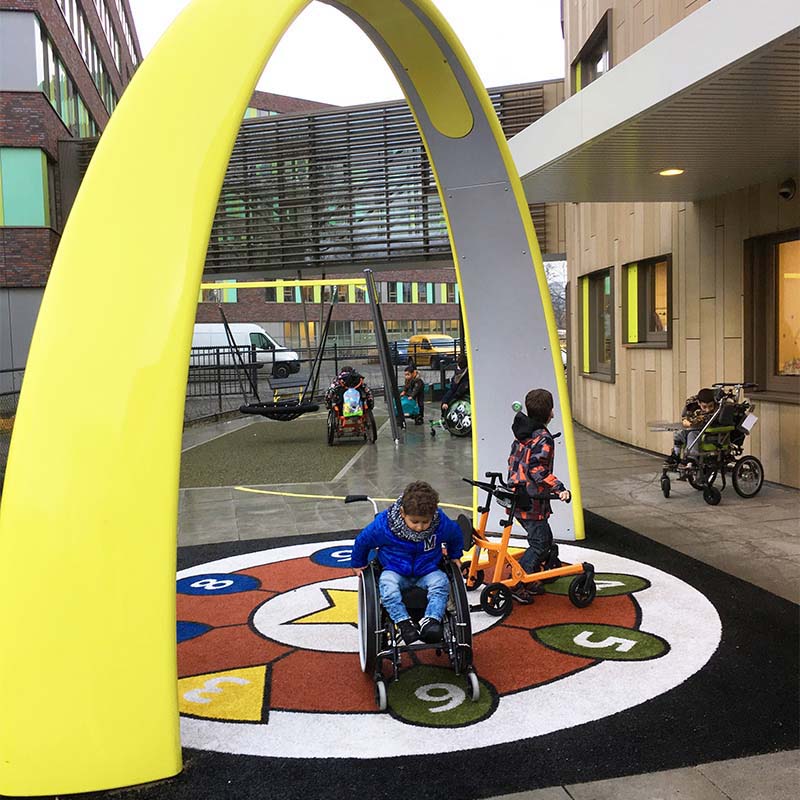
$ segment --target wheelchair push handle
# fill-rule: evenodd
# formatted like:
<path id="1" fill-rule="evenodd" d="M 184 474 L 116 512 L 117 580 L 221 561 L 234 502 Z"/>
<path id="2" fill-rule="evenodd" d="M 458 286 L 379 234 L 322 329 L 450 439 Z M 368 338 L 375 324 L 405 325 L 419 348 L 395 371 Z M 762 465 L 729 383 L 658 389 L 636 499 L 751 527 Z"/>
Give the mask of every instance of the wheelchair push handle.
<path id="1" fill-rule="evenodd" d="M 364 494 L 348 494 L 344 499 L 345 504 L 364 501 L 370 502 L 372 504 L 374 517 L 378 515 L 378 509 L 377 502 L 369 496 Z"/>
<path id="2" fill-rule="evenodd" d="M 365 501 L 369 501 L 370 499 L 368 495 L 360 495 L 353 494 L 347 495 L 344 499 L 344 503 L 347 504 L 355 502 Z"/>

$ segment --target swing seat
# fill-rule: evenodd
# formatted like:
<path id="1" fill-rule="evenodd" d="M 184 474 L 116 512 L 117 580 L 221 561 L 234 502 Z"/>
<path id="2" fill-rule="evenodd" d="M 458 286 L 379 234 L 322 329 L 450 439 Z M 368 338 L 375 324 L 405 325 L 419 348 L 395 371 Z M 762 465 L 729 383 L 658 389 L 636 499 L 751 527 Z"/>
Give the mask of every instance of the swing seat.
<path id="1" fill-rule="evenodd" d="M 244 414 L 258 415 L 278 421 L 291 421 L 306 413 L 318 411 L 320 407 L 318 403 L 306 402 L 300 402 L 294 398 L 275 402 L 265 402 L 253 403 L 240 406 L 239 411 Z"/>

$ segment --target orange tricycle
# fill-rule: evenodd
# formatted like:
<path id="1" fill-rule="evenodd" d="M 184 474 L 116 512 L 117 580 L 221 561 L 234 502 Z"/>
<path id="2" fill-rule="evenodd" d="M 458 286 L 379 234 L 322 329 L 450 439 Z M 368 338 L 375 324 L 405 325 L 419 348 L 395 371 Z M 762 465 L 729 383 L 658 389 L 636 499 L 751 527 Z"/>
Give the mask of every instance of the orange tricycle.
<path id="1" fill-rule="evenodd" d="M 510 612 L 513 600 L 512 590 L 517 584 L 548 583 L 565 576 L 575 575 L 568 588 L 568 596 L 574 607 L 583 608 L 591 604 L 596 594 L 593 565 L 587 562 L 572 564 L 562 564 L 558 557 L 558 547 L 555 543 L 542 562 L 540 571 L 528 573 L 520 566 L 517 556 L 509 551 L 510 539 L 526 539 L 526 537 L 511 533 L 516 510 L 529 508 L 531 499 L 524 491 L 524 487 L 509 487 L 500 473 L 486 472 L 489 482 L 462 479 L 487 493 L 485 504 L 477 508 L 480 516 L 477 530 L 463 514 L 457 519 L 466 536 L 469 529 L 474 547 L 471 559 L 462 561 L 462 571 L 468 591 L 477 590 L 487 580 L 480 596 L 480 609 L 493 616 L 502 616 Z M 507 517 L 499 521 L 502 529 L 499 541 L 490 539 L 486 529 L 493 497 L 507 512 Z M 558 500 L 558 494 L 538 495 L 538 499 Z"/>

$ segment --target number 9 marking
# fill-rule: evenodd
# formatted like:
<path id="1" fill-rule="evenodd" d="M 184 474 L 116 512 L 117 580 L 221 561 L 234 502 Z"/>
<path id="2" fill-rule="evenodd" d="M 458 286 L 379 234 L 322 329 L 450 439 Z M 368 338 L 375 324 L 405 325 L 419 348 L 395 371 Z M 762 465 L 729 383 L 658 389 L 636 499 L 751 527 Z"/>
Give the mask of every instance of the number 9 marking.
<path id="1" fill-rule="evenodd" d="M 466 700 L 466 693 L 461 689 L 454 685 L 446 683 L 433 683 L 423 685 L 417 688 L 415 692 L 415 696 L 422 701 L 430 703 L 443 703 L 445 704 L 427 709 L 431 713 L 437 713 L 451 710 L 461 705 Z M 435 690 L 436 694 L 431 693 Z"/>

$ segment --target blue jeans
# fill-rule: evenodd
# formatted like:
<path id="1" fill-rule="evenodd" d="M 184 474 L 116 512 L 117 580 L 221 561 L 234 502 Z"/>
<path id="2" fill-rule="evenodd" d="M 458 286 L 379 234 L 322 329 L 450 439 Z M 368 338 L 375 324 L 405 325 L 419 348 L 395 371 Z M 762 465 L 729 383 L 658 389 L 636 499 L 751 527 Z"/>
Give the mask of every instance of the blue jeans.
<path id="1" fill-rule="evenodd" d="M 425 616 L 442 620 L 449 595 L 449 580 L 443 571 L 437 570 L 420 577 L 404 576 L 385 568 L 380 574 L 379 583 L 380 595 L 384 606 L 393 622 L 399 622 L 410 617 L 408 612 L 402 600 L 401 591 L 414 586 L 419 586 L 427 591 L 427 604 Z"/>
<path id="2" fill-rule="evenodd" d="M 529 546 L 519 560 L 520 565 L 527 574 L 539 571 L 542 559 L 547 555 L 553 543 L 553 535 L 547 519 L 539 520 L 517 518 L 518 522 L 523 526 L 527 533 Z"/>

